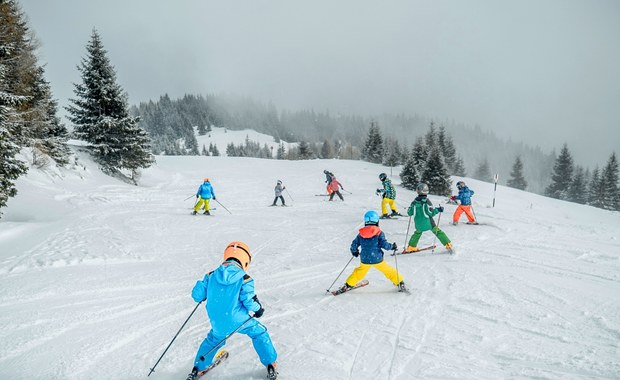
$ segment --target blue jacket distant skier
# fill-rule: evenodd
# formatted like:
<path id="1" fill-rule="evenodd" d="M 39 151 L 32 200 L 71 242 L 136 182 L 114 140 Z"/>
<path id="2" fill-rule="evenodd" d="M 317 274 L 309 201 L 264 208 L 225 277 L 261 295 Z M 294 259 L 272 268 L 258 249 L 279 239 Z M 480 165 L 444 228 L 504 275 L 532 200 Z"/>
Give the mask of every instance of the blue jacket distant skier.
<path id="1" fill-rule="evenodd" d="M 238 333 L 249 336 L 262 364 L 268 367 L 268 371 L 275 371 L 277 354 L 270 337 L 265 326 L 255 319 L 261 317 L 264 310 L 255 293 L 254 280 L 245 272 L 251 261 L 250 248 L 244 242 L 232 242 L 227 247 L 224 253 L 224 261 L 218 268 L 204 276 L 202 280 L 197 281 L 192 291 L 192 297 L 196 302 L 207 301 L 206 308 L 212 328 L 198 350 L 195 360 L 192 374 L 198 374 L 212 363 L 217 351 L 225 344 L 224 338 L 240 327 Z M 249 316 L 253 311 L 253 319 Z"/>
<path id="2" fill-rule="evenodd" d="M 201 208 L 204 204 L 204 210 L 205 208 L 204 214 L 210 215 L 209 207 L 210 199 L 216 200 L 215 192 L 210 182 L 209 178 L 204 178 L 204 182 L 199 187 L 196 194 L 197 201 L 194 207 L 194 211 L 191 213 L 195 215 Z"/>
<path id="3" fill-rule="evenodd" d="M 460 201 L 460 205 L 456 209 L 453 215 L 453 224 L 457 225 L 460 218 L 463 213 L 465 213 L 469 224 L 477 224 L 474 214 L 473 214 L 471 197 L 474 195 L 474 191 L 468 188 L 464 181 L 458 181 L 456 185 L 459 191 L 458 195 L 451 197 L 452 200 L 456 200 Z"/>

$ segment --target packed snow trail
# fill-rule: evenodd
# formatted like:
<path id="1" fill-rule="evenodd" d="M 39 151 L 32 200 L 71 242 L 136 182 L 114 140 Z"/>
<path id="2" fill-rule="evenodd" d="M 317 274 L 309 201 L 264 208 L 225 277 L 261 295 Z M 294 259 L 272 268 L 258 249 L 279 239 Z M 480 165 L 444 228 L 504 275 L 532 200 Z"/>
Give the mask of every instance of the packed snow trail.
<path id="1" fill-rule="evenodd" d="M 104 176 L 84 157 L 87 171 L 63 171 L 64 179 L 33 170 L 18 182 L 20 196 L 11 200 L 0 225 L 0 379 L 142 379 L 195 305 L 189 294 L 195 282 L 221 262 L 224 248 L 229 241 L 242 240 L 252 248 L 254 256 L 249 273 L 256 281 L 256 290 L 266 310 L 260 321 L 267 326 L 280 356 L 278 370 L 281 379 L 395 379 L 430 378 L 454 379 L 507 378 L 619 378 L 620 374 L 620 214 L 554 200 L 499 186 L 495 208 L 491 208 L 492 184 L 464 179 L 476 193 L 472 201 L 481 226 L 447 224 L 456 206 L 447 205 L 441 225 L 459 253 L 450 257 L 439 245 L 436 250 L 397 256 L 399 269 L 413 294 L 407 298 L 380 273 L 371 269 L 367 276 L 370 285 L 337 297 L 324 293 L 350 258 L 349 247 L 367 209 L 380 209 L 380 199 L 374 195 L 380 173 L 390 169 L 364 162 L 340 160 L 285 161 L 218 157 L 158 157 L 158 165 L 145 171 L 138 188 Z M 149 378 L 169 380 L 184 378 L 191 368 L 196 350 L 210 327 L 201 306 Z M 266 373 L 246 336 L 234 335 L 226 344 L 231 357 L 216 369 L 218 379 L 264 379 Z M 212 217 L 191 216 L 192 196 L 205 175 L 210 177 L 219 200 L 233 215 L 217 206 Z M 323 169 L 333 171 L 349 192 L 342 203 L 313 196 L 324 191 Z M 388 239 L 403 249 L 408 217 L 379 222 Z M 290 207 L 269 207 L 277 178 L 282 180 L 294 199 Z M 401 214 L 415 195 L 397 185 L 397 200 Z M 341 286 L 360 259 L 354 259 L 333 287 Z M 419 246 L 431 245 L 433 234 L 425 232 Z M 393 266 L 395 258 L 386 253 L 385 259 Z M 430 197 L 436 205 L 445 197 Z"/>

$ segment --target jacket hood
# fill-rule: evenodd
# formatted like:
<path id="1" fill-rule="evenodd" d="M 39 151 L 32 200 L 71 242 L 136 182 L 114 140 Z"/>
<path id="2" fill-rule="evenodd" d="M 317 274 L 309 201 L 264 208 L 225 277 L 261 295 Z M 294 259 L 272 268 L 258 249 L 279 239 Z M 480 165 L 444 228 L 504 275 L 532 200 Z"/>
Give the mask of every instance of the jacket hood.
<path id="1" fill-rule="evenodd" d="M 215 270 L 212 275 L 216 282 L 226 285 L 238 282 L 242 279 L 245 273 L 237 264 L 229 261 L 226 261 Z"/>
<path id="2" fill-rule="evenodd" d="M 381 232 L 380 228 L 377 226 L 366 226 L 362 228 L 359 231 L 360 236 L 364 238 L 371 238 L 376 236 L 380 234 Z"/>

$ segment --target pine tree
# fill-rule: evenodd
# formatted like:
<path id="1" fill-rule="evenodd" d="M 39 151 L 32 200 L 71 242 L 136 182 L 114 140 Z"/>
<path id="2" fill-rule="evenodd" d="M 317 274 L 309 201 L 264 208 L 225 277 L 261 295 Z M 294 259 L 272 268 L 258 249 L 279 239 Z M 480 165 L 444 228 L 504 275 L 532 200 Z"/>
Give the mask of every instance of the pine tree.
<path id="1" fill-rule="evenodd" d="M 377 123 L 373 121 L 370 127 L 367 138 L 362 151 L 362 158 L 366 161 L 374 163 L 381 163 L 383 156 L 383 140 Z"/>
<path id="2" fill-rule="evenodd" d="M 598 166 L 593 170 L 589 188 L 589 197 L 588 204 L 595 207 L 600 208 L 604 207 L 604 197 L 605 188 L 604 181 L 601 175 Z"/>
<path id="3" fill-rule="evenodd" d="M 446 131 L 444 126 L 440 126 L 438 134 L 438 143 L 444 158 L 444 160 L 448 169 L 449 173 L 456 175 L 457 167 L 458 164 L 457 159 L 457 153 L 451 137 Z"/>
<path id="4" fill-rule="evenodd" d="M 507 181 L 507 185 L 510 187 L 522 190 L 526 189 L 528 184 L 523 174 L 523 164 L 520 157 L 517 156 L 513 165 L 510 175 L 511 178 Z"/>
<path id="5" fill-rule="evenodd" d="M 430 191 L 432 194 L 448 196 L 451 194 L 451 185 L 452 183 L 438 146 L 434 146 L 431 150 L 430 156 L 429 156 L 426 168 L 422 174 L 421 181 L 426 183 L 429 187 Z"/>
<path id="6" fill-rule="evenodd" d="M 201 155 L 205 156 L 209 156 L 209 152 L 207 150 L 205 145 L 203 144 L 202 146 Z M 212 149 L 212 145 L 211 143 L 209 148 Z"/>
<path id="7" fill-rule="evenodd" d="M 87 45 L 87 57 L 82 59 L 81 65 L 77 67 L 82 77 L 82 83 L 75 84 L 74 92 L 77 98 L 70 100 L 74 104 L 66 108 L 70 115 L 69 119 L 74 123 L 74 132 L 77 137 L 89 143 L 89 148 L 96 161 L 101 165 L 103 171 L 112 174 L 118 174 L 121 169 L 131 169 L 131 179 L 135 182 L 138 169 L 149 167 L 154 161 L 153 157 L 150 152 L 150 140 L 144 130 L 137 125 L 138 119 L 129 115 L 126 97 L 123 93 L 122 88 L 116 82 L 116 74 L 106 55 L 106 51 L 96 30 L 93 30 L 90 41 Z"/>
<path id="8" fill-rule="evenodd" d="M 417 138 L 413 147 L 411 154 L 417 173 L 423 173 L 426 168 L 427 161 L 430 152 L 424 144 L 422 138 Z"/>
<path id="9" fill-rule="evenodd" d="M 301 141 L 298 146 L 298 159 L 303 160 L 307 159 L 311 159 L 313 157 L 313 153 L 309 145 L 306 141 Z"/>
<path id="10" fill-rule="evenodd" d="M 402 182 L 402 186 L 410 190 L 414 190 L 419 182 L 419 177 L 414 160 L 412 156 L 409 156 L 406 160 L 402 170 L 400 176 Z"/>
<path id="11" fill-rule="evenodd" d="M 553 198 L 566 200 L 570 185 L 573 178 L 573 160 L 568 149 L 567 144 L 564 144 L 559 156 L 556 160 L 554 166 L 551 180 L 552 180 L 551 184 L 545 189 L 545 195 Z"/>
<path id="12" fill-rule="evenodd" d="M 577 165 L 574 170 L 574 175 L 568 191 L 567 198 L 569 201 L 581 204 L 586 204 L 588 199 L 588 193 L 586 190 L 587 186 L 587 182 L 586 175 L 583 168 Z"/>
<path id="13" fill-rule="evenodd" d="M 322 145 L 321 150 L 321 158 L 326 159 L 330 159 L 334 157 L 333 148 L 333 147 L 329 140 L 325 139 Z"/>
<path id="14" fill-rule="evenodd" d="M 4 60 L 9 56 L 10 46 L 4 45 L 0 39 L 0 208 L 5 207 L 9 198 L 15 196 L 17 192 L 14 182 L 19 176 L 26 173 L 27 169 L 26 165 L 15 156 L 19 153 L 19 147 L 16 142 L 14 123 L 10 121 L 15 117 L 15 106 L 24 101 L 24 97 L 10 93 L 6 88 Z"/>
<path id="15" fill-rule="evenodd" d="M 493 181 L 491 173 L 489 166 L 488 160 L 486 158 L 481 161 L 476 169 L 473 177 L 482 181 L 488 182 L 492 182 Z"/>
<path id="16" fill-rule="evenodd" d="M 453 171 L 453 175 L 463 177 L 467 176 L 463 160 L 459 155 L 454 166 Z"/>
<path id="17" fill-rule="evenodd" d="M 619 182 L 619 170 L 617 158 L 614 151 L 611 155 L 606 165 L 602 171 L 600 179 L 603 191 L 602 204 L 601 208 L 608 210 L 620 210 L 620 190 L 618 180 Z"/>
<path id="18" fill-rule="evenodd" d="M 401 150 L 397 139 L 386 139 L 384 146 L 385 146 L 385 150 L 383 160 L 383 165 L 390 167 L 394 167 L 400 164 L 401 156 Z"/>
<path id="19" fill-rule="evenodd" d="M 285 159 L 286 153 L 286 151 L 283 143 L 281 141 L 280 143 L 277 150 L 276 157 L 279 160 Z"/>
<path id="20" fill-rule="evenodd" d="M 426 148 L 430 155 L 431 150 L 435 147 L 439 147 L 441 149 L 439 146 L 438 132 L 434 122 L 430 122 L 429 129 L 424 137 L 424 142 L 426 146 Z"/>

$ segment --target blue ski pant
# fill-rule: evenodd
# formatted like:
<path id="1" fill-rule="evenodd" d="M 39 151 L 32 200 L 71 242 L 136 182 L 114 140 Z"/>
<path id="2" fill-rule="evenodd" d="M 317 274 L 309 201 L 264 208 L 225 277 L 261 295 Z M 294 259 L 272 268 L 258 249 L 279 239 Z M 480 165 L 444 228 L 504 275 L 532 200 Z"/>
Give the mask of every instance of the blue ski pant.
<path id="1" fill-rule="evenodd" d="M 259 357 L 262 364 L 266 366 L 275 362 L 277 358 L 277 353 L 273 345 L 270 337 L 265 326 L 260 323 L 255 319 L 250 319 L 237 333 L 248 335 L 252 340 L 253 346 Z M 198 350 L 195 360 L 194 365 L 199 371 L 203 370 L 211 364 L 216 354 L 226 343 L 224 339 L 227 334 L 217 334 L 211 329 L 207 336 L 202 343 Z"/>

